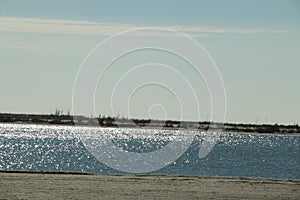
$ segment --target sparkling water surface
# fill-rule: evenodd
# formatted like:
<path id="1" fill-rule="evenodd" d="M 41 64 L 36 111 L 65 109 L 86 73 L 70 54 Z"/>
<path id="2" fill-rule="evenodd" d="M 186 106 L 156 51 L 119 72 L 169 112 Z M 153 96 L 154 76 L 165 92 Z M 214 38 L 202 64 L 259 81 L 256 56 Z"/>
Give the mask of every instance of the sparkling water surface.
<path id="1" fill-rule="evenodd" d="M 100 134 L 107 134 L 115 146 L 129 152 L 145 153 L 158 150 L 174 140 L 184 141 L 186 137 L 190 137 L 193 133 L 194 139 L 191 145 L 188 149 L 179 159 L 162 169 L 155 171 L 149 173 L 152 174 L 195 175 L 230 176 L 278 178 L 300 179 L 300 136 L 289 136 L 246 134 L 239 134 L 221 133 L 219 139 L 214 147 L 208 155 L 203 158 L 199 158 L 199 148 L 203 142 L 207 139 L 207 133 L 202 133 L 194 131 L 182 131 L 162 130 L 101 128 L 85 127 L 58 126 L 36 125 L 4 124 L 0 124 L 0 170 L 39 170 L 62 171 L 72 171 L 96 173 L 101 174 L 124 174 L 124 172 L 118 171 L 105 165 L 96 159 L 85 147 L 80 138 L 84 135 L 102 136 Z M 100 136 L 99 140 L 103 140 Z"/>

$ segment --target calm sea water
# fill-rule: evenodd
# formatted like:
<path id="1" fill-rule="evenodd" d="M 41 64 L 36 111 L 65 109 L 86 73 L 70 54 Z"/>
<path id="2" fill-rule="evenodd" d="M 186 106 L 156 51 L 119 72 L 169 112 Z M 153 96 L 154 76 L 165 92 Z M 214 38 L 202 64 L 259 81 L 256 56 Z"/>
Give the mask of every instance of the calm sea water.
<path id="1" fill-rule="evenodd" d="M 133 129 L 123 129 L 56 126 L 29 125 L 0 124 L 0 169 L 5 170 L 41 170 L 74 171 L 104 174 L 123 174 L 124 172 L 119 171 L 107 166 L 99 161 L 86 149 L 79 136 L 83 134 L 93 133 L 108 133 L 112 136 L 111 141 L 118 147 L 130 152 L 134 152 L 145 153 L 157 150 L 167 145 L 174 137 L 175 131 L 147 130 Z M 219 139 L 214 147 L 207 156 L 203 158 L 199 158 L 199 147 L 206 138 L 205 132 L 197 135 L 187 150 L 174 162 L 162 169 L 149 173 L 154 174 L 198 175 L 231 176 L 281 178 L 300 179 L 300 136 L 287 136 L 244 134 L 221 134 Z M 188 133 L 184 131 L 181 131 L 182 134 Z"/>

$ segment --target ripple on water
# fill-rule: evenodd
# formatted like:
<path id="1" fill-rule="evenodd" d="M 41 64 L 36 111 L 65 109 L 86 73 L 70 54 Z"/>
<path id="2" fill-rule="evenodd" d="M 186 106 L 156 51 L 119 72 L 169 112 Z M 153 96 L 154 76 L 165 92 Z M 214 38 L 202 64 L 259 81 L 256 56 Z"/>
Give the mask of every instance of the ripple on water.
<path id="1" fill-rule="evenodd" d="M 211 152 L 202 159 L 198 157 L 198 149 L 206 140 L 210 140 L 212 137 L 207 137 L 209 133 L 200 133 L 196 131 L 183 131 L 144 129 L 127 129 L 84 127 L 37 125 L 5 124 L 0 124 L 0 168 L 6 170 L 49 170 L 72 171 L 81 171 L 104 174 L 117 173 L 123 173 L 110 168 L 98 161 L 86 150 L 80 139 L 81 137 L 90 138 L 97 140 L 110 140 L 118 147 L 126 151 L 138 152 L 140 153 L 154 151 L 163 147 L 172 141 L 184 141 L 192 137 L 195 139 L 190 148 L 175 162 L 169 166 L 153 173 L 164 174 L 187 174 L 233 176 L 246 176 L 280 178 L 300 178 L 300 159 L 299 136 L 287 136 L 265 135 L 250 134 L 220 133 L 218 142 Z"/>

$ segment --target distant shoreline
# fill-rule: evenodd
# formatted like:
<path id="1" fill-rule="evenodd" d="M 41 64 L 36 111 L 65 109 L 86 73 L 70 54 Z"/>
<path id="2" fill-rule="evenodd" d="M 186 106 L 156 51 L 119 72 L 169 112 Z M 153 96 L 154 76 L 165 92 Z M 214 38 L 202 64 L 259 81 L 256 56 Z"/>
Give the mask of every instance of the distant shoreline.
<path id="1" fill-rule="evenodd" d="M 77 125 L 82 127 L 101 128 L 113 128 L 132 129 L 144 129 L 161 130 L 165 130 L 184 131 L 194 131 L 205 132 L 205 130 L 193 129 L 182 129 L 164 128 L 160 129 L 159 127 L 107 127 L 95 126 Z M 222 133 L 230 135 L 231 134 L 235 134 L 233 135 L 240 134 L 245 134 L 260 135 L 279 136 L 284 136 L 299 137 L 300 135 L 300 133 L 266 133 L 248 132 L 237 132 L 221 130 L 222 132 Z M 76 125 L 58 124 L 51 124 L 39 123 L 41 124 L 35 123 L 25 123 L 17 122 L 19 123 L 4 122 L 0 122 L 0 124 L 8 124 L 27 125 L 31 125 L 44 126 L 42 125 L 51 126 L 62 126 L 73 127 Z"/>
<path id="2" fill-rule="evenodd" d="M 145 119 L 135 119 L 117 118 L 106 116 L 100 116 L 96 118 L 91 118 L 82 116 L 60 115 L 50 114 L 52 115 L 22 114 L 0 113 L 0 123 L 26 124 L 47 125 L 90 126 L 94 127 L 131 128 L 141 128 L 171 130 L 180 130 L 203 131 L 207 131 L 208 129 L 211 131 L 221 130 L 226 133 L 238 133 L 257 134 L 280 135 L 288 135 L 295 136 L 300 135 L 300 125 L 290 125 L 268 124 L 249 124 L 221 123 L 202 121 L 204 122 L 184 121 L 167 120 L 165 121 L 161 120 Z"/>

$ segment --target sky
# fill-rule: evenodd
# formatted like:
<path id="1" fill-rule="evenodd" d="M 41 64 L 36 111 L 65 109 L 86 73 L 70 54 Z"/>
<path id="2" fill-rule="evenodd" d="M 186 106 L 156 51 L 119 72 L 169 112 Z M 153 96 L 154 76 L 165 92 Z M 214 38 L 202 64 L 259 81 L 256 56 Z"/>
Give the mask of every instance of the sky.
<path id="1" fill-rule="evenodd" d="M 155 27 L 168 28 L 185 33 L 204 47 L 218 67 L 223 80 L 226 92 L 226 122 L 249 123 L 278 123 L 289 124 L 300 123 L 300 95 L 299 91 L 300 79 L 300 1 L 294 0 L 261 0 L 245 1 L 241 0 L 179 1 L 142 1 L 104 1 L 54 0 L 50 1 L 40 0 L 0 0 L 0 113 L 53 113 L 57 107 L 65 112 L 72 111 L 72 98 L 74 82 L 81 64 L 91 50 L 99 43 L 119 32 L 141 27 Z M 115 71 L 111 71 L 106 79 L 105 87 L 98 86 L 95 94 L 96 114 L 112 115 L 112 111 L 106 94 L 110 93 L 115 85 L 113 76 L 122 76 L 121 70 L 130 70 L 133 65 L 159 61 L 166 63 L 181 71 L 197 90 L 202 92 L 196 97 L 200 100 L 201 120 L 207 120 L 211 114 L 209 92 L 205 91 L 205 83 L 193 76 L 193 72 L 188 70 L 189 66 L 176 58 L 166 54 L 152 51 L 144 51 L 115 63 Z M 131 98 L 136 99 L 129 104 L 131 116 L 142 118 L 166 118 L 175 119 L 181 119 L 179 105 L 170 92 L 158 87 L 144 87 L 144 92 L 135 92 Z M 150 73 L 145 71 L 131 78 L 159 77 L 156 75 L 163 72 L 163 67 L 153 68 Z M 119 96 L 115 102 L 114 115 L 129 116 L 121 106 L 124 99 Z M 196 108 L 190 103 L 184 110 L 188 113 Z M 183 119 L 190 120 L 200 120 L 188 114 Z M 165 36 L 157 35 L 156 40 L 163 40 Z M 187 95 L 183 92 L 178 92 L 179 97 Z M 182 86 L 179 82 L 174 86 L 180 89 Z M 129 87 L 129 83 L 125 83 L 121 86 Z"/>

